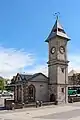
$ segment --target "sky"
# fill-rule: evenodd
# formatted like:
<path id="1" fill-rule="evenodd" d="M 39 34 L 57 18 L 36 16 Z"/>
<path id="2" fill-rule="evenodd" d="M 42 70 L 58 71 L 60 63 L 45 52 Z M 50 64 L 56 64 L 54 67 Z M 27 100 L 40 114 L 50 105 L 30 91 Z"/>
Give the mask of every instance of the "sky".
<path id="1" fill-rule="evenodd" d="M 72 68 L 73 69 L 79 72 L 80 70 L 80 0 L 75 1 L 71 0 L 22 0 L 0 0 L 0 76 L 2 76 L 6 78 L 10 78 L 17 73 L 23 73 L 30 74 L 38 72 L 43 72 L 41 73 L 47 74 L 47 70 L 48 52 L 48 45 L 45 41 L 49 34 L 54 24 L 56 19 L 54 15 L 55 12 L 60 12 L 59 19 L 66 32 L 71 39 L 69 43 L 68 44 L 68 58 L 70 62 L 69 65 L 69 72 Z"/>

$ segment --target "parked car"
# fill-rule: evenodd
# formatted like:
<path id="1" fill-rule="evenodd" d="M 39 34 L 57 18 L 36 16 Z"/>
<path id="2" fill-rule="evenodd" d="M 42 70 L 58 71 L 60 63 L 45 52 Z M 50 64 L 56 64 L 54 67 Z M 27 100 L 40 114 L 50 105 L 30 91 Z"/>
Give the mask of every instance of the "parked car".
<path id="1" fill-rule="evenodd" d="M 7 91 L 3 91 L 2 94 L 2 96 L 8 96 L 12 97 L 13 95 L 13 93 Z"/>

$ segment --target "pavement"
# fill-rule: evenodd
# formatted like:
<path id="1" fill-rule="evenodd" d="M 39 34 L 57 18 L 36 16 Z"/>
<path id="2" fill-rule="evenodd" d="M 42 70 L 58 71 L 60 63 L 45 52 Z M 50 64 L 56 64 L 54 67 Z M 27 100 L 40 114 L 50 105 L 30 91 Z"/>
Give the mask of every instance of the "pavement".
<path id="1" fill-rule="evenodd" d="M 0 111 L 0 120 L 80 120 L 80 102 L 76 102 L 78 103 L 70 103 L 65 105 L 61 105 L 55 106 L 57 105 L 44 106 L 37 108 L 25 108 L 21 109 L 11 110 Z"/>

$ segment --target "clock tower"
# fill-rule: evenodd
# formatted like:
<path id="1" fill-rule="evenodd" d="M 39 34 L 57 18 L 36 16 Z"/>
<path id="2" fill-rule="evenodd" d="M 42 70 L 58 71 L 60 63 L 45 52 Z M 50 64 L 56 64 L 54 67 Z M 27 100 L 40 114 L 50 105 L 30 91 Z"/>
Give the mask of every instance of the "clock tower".
<path id="1" fill-rule="evenodd" d="M 48 41 L 49 49 L 49 54 L 48 69 L 49 85 L 49 95 L 50 101 L 54 101 L 55 100 L 59 103 L 67 103 L 68 101 L 68 67 L 67 52 L 67 43 L 70 39 L 65 32 L 58 19 L 57 19 L 51 31 L 51 32 L 48 37 L 46 41 L 47 43 Z"/>

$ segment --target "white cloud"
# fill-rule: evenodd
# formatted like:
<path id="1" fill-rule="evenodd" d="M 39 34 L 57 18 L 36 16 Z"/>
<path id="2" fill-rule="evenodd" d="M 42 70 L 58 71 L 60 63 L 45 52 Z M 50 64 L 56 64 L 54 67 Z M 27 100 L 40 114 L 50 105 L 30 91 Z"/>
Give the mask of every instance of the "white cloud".
<path id="1" fill-rule="evenodd" d="M 80 55 L 78 54 L 69 54 L 68 57 L 69 62 L 70 61 L 68 65 L 68 71 L 70 72 L 72 69 L 76 71 L 76 72 L 80 72 Z M 30 72 L 31 74 L 41 72 L 45 74 L 46 75 L 48 75 L 48 68 L 47 64 L 42 64 L 44 65 L 38 65 L 34 67 L 30 70 L 26 70 L 26 72 L 24 72 L 29 74 Z"/>
<path id="2" fill-rule="evenodd" d="M 12 48 L 8 48 L 0 47 L 0 76 L 7 77 L 11 77 L 11 76 L 16 74 L 18 72 L 22 72 L 26 66 L 33 65 L 34 61 L 35 61 L 33 55 L 32 54 L 28 54 L 25 52 L 23 51 L 25 50 L 17 50 Z"/>
<path id="3" fill-rule="evenodd" d="M 17 75 L 15 74 L 19 72 L 20 73 L 26 72 L 24 73 L 28 74 L 26 73 L 31 74 L 32 74 L 40 72 L 45 73 L 43 74 L 48 75 L 48 67 L 45 61 L 45 64 L 41 64 L 41 65 L 39 64 L 38 66 L 37 62 L 35 67 L 35 62 L 36 60 L 34 55 L 33 54 L 29 54 L 27 53 L 23 50 L 19 50 L 12 48 L 8 48 L 0 47 L 0 76 L 1 76 L 5 77 L 10 78 L 14 75 Z M 68 55 L 69 57 L 69 62 L 70 60 L 69 64 L 69 68 L 68 66 L 69 71 L 72 69 L 76 70 L 74 71 L 79 71 L 80 73 L 80 55 L 78 54 L 70 54 Z M 29 66 L 31 66 L 31 69 L 26 68 Z"/>
<path id="4" fill-rule="evenodd" d="M 30 70 L 26 70 L 25 73 L 28 74 L 32 74 L 40 72 L 46 75 L 47 77 L 48 73 L 48 69 L 47 64 L 43 64 L 45 65 L 38 65 L 34 67 Z"/>
<path id="5" fill-rule="evenodd" d="M 80 72 L 80 54 L 76 53 L 78 54 L 70 54 L 69 57 L 69 62 L 70 60 L 69 65 L 69 71 L 72 69 L 76 71 L 76 72 Z"/>

